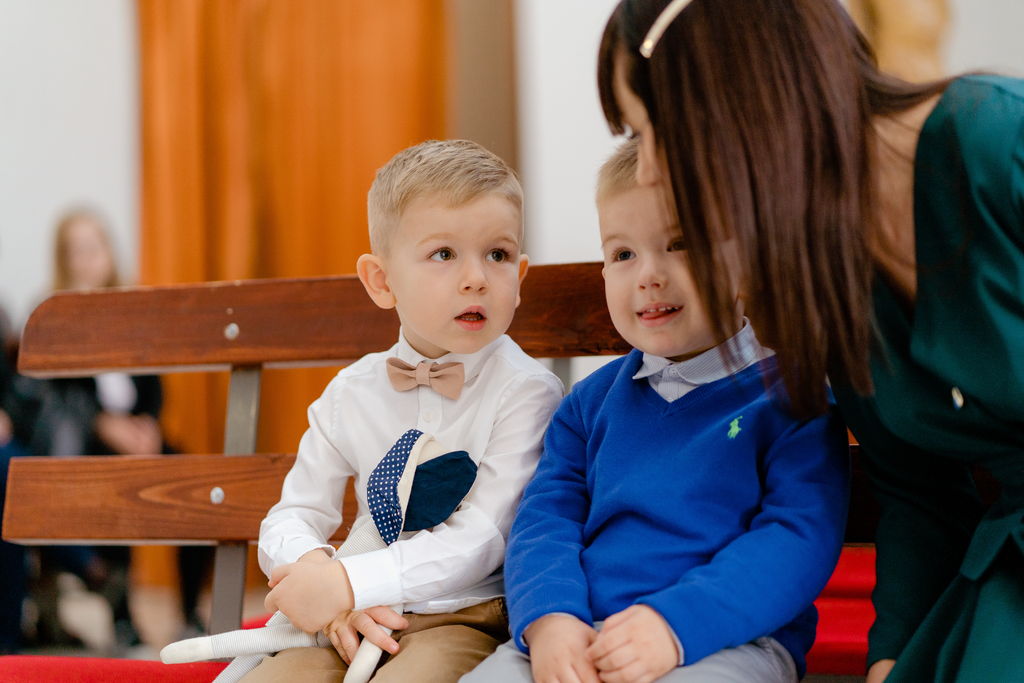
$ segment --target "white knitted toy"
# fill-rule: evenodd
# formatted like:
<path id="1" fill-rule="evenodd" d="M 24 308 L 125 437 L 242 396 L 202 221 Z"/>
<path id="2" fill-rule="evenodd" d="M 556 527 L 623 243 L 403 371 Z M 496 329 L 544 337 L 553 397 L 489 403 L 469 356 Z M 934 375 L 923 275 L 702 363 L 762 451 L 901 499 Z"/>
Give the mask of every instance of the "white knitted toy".
<path id="1" fill-rule="evenodd" d="M 335 559 L 385 548 L 397 539 L 401 531 L 416 531 L 433 527 L 445 521 L 455 510 L 471 488 L 476 475 L 476 465 L 465 451 L 445 451 L 432 436 L 411 428 L 401 436 L 367 478 L 367 502 L 370 513 L 356 519 L 344 543 L 334 554 Z M 282 612 L 276 612 L 263 628 L 239 630 L 176 642 L 164 647 L 160 654 L 163 663 L 181 663 L 235 657 L 216 679 L 214 683 L 234 683 L 254 668 L 268 655 L 293 647 L 334 647 L 322 632 L 312 634 L 303 632 L 291 624 Z M 366 683 L 373 674 L 382 652 L 379 647 L 364 638 L 344 677 L 345 683 Z M 396 605 L 391 607 L 400 615 L 403 606 Z M 391 630 L 380 626 L 388 634 Z"/>

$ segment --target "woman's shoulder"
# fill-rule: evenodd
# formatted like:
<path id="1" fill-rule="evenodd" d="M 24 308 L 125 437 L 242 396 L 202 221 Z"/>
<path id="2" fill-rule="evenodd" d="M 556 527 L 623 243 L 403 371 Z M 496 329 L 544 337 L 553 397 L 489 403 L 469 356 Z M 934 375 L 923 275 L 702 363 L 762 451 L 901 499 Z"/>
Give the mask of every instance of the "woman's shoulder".
<path id="1" fill-rule="evenodd" d="M 988 200 L 984 198 L 1000 198 L 992 208 L 998 221 L 1008 225 L 1017 221 L 1017 216 L 1006 213 L 1017 204 L 1015 198 L 1020 192 L 1021 161 L 1024 157 L 1024 80 L 998 75 L 974 74 L 953 79 L 926 122 L 917 151 L 917 183 L 932 201 L 943 205 L 953 202 Z"/>
<path id="2" fill-rule="evenodd" d="M 995 74 L 973 74 L 959 77 L 952 81 L 938 103 L 932 117 L 949 125 L 961 139 L 978 144 L 993 144 L 1005 149 L 1008 141 L 1006 136 L 1019 134 L 1024 124 L 1024 80 Z"/>
<path id="3" fill-rule="evenodd" d="M 995 73 L 974 73 L 963 75 L 952 80 L 948 91 L 956 95 L 969 98 L 1006 97 L 1024 101 L 1024 79 Z"/>

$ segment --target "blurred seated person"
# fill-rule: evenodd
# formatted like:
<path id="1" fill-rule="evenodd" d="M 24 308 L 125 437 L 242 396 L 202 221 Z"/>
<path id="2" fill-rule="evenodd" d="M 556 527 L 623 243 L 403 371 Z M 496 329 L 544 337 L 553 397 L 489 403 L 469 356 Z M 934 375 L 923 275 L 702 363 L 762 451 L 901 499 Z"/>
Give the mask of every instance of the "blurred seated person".
<path id="1" fill-rule="evenodd" d="M 39 397 L 40 406 L 29 449 L 38 455 L 147 455 L 172 452 L 163 440 L 158 420 L 162 404 L 162 393 L 159 378 L 155 376 L 132 376 L 122 373 L 106 373 L 99 376 L 48 380 Z M 57 224 L 54 248 L 54 290 L 84 291 L 120 285 L 115 255 L 109 232 L 98 213 L 79 209 L 67 213 Z M 118 645 L 123 647 L 139 644 L 139 639 L 128 610 L 128 583 L 129 549 L 124 547 L 77 548 L 78 553 L 65 557 L 61 564 L 84 580 L 89 588 L 103 595 L 111 605 Z M 203 579 L 209 551 L 204 548 L 183 548 L 179 554 L 179 565 L 182 582 L 183 616 L 187 625 L 199 625 L 195 610 L 199 585 Z"/>
<path id="2" fill-rule="evenodd" d="M 5 503 L 8 463 L 11 458 L 28 455 L 25 445 L 30 435 L 27 427 L 32 421 L 33 403 L 25 390 L 28 386 L 25 379 L 16 376 L 13 359 L 9 354 L 12 338 L 6 314 L 0 309 L 0 517 Z M 4 590 L 0 591 L 0 654 L 9 654 L 18 652 L 21 646 L 22 608 L 26 584 L 25 547 L 0 540 L 0 574 L 3 578 Z"/>

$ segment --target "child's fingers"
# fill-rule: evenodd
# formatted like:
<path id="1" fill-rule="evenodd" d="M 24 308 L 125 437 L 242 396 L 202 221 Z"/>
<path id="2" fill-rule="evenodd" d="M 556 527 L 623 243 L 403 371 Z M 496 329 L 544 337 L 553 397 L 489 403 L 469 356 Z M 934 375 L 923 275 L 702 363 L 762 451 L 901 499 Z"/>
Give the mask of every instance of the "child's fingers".
<path id="1" fill-rule="evenodd" d="M 365 613 L 371 617 L 377 623 L 393 630 L 400 630 L 408 628 L 409 624 L 407 618 L 386 606 L 376 606 L 365 609 Z"/>
<path id="2" fill-rule="evenodd" d="M 594 668 L 590 662 L 584 661 L 577 661 L 573 666 L 575 677 L 582 683 L 600 683 L 599 672 Z"/>
<path id="3" fill-rule="evenodd" d="M 615 627 L 628 620 L 630 616 L 628 609 L 613 614 L 606 618 L 603 625 L 602 630 Z"/>
<path id="4" fill-rule="evenodd" d="M 355 612 L 351 618 L 350 622 L 358 631 L 364 635 L 365 639 L 378 646 L 383 650 L 393 654 L 397 653 L 399 646 L 397 642 L 372 618 L 364 612 Z"/>
<path id="5" fill-rule="evenodd" d="M 359 640 L 355 629 L 347 625 L 335 627 L 332 623 L 325 631 L 334 647 L 346 664 L 351 664 L 352 659 L 354 658 L 359 646 Z"/>
<path id="6" fill-rule="evenodd" d="M 287 564 L 279 566 L 272 570 L 268 584 L 269 588 L 274 588 L 279 583 L 290 573 L 292 566 L 291 564 Z"/>
<path id="7" fill-rule="evenodd" d="M 636 652 L 631 648 L 621 647 L 610 650 L 605 654 L 597 657 L 591 656 L 591 660 L 598 671 L 602 673 L 620 670 L 636 661 Z"/>
<path id="8" fill-rule="evenodd" d="M 627 646 L 630 641 L 630 633 L 625 629 L 613 629 L 603 628 L 586 650 L 587 656 L 593 661 L 597 661 L 610 655 L 610 654 Z"/>
<path id="9" fill-rule="evenodd" d="M 599 679 L 601 683 L 651 683 L 656 677 L 650 673 L 642 662 L 636 661 L 621 669 L 607 672 L 601 671 L 599 675 Z"/>
<path id="10" fill-rule="evenodd" d="M 271 612 L 275 612 L 279 611 L 277 603 L 277 596 L 275 593 L 276 588 L 272 588 L 272 589 L 266 596 L 264 601 L 265 609 Z"/>
<path id="11" fill-rule="evenodd" d="M 345 651 L 339 636 L 336 632 L 325 630 L 325 633 L 335 650 L 346 665 L 350 664 L 350 659 Z"/>
<path id="12" fill-rule="evenodd" d="M 611 615 L 605 620 L 602 628 L 602 632 L 613 631 L 628 625 L 641 614 L 644 607 L 637 605 L 633 605 L 621 611 Z"/>

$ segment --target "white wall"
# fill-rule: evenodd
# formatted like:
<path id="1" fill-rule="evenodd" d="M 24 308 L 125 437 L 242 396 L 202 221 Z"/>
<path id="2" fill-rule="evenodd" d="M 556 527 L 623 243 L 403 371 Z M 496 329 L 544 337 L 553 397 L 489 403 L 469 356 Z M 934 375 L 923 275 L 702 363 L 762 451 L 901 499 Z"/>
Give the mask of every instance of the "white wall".
<path id="1" fill-rule="evenodd" d="M 51 276 L 51 232 L 56 218 L 67 205 L 87 202 L 97 207 L 110 218 L 123 272 L 130 280 L 136 271 L 138 168 L 137 60 L 134 5 L 132 0 L 0 0 L 0 302 L 19 326 L 31 308 L 46 293 Z"/>
<path id="2" fill-rule="evenodd" d="M 1024 77 L 1024 3 L 1019 0 L 950 0 L 951 17 L 951 30 L 946 57 L 950 73 L 979 69 L 988 70 Z"/>
<path id="3" fill-rule="evenodd" d="M 596 170 L 616 145 L 607 127 L 599 103 L 596 82 L 596 56 L 604 24 L 618 0 L 519 0 L 517 7 L 517 34 L 520 137 L 520 164 L 526 197 L 527 250 L 535 264 L 600 259 L 596 211 L 593 200 Z"/>

